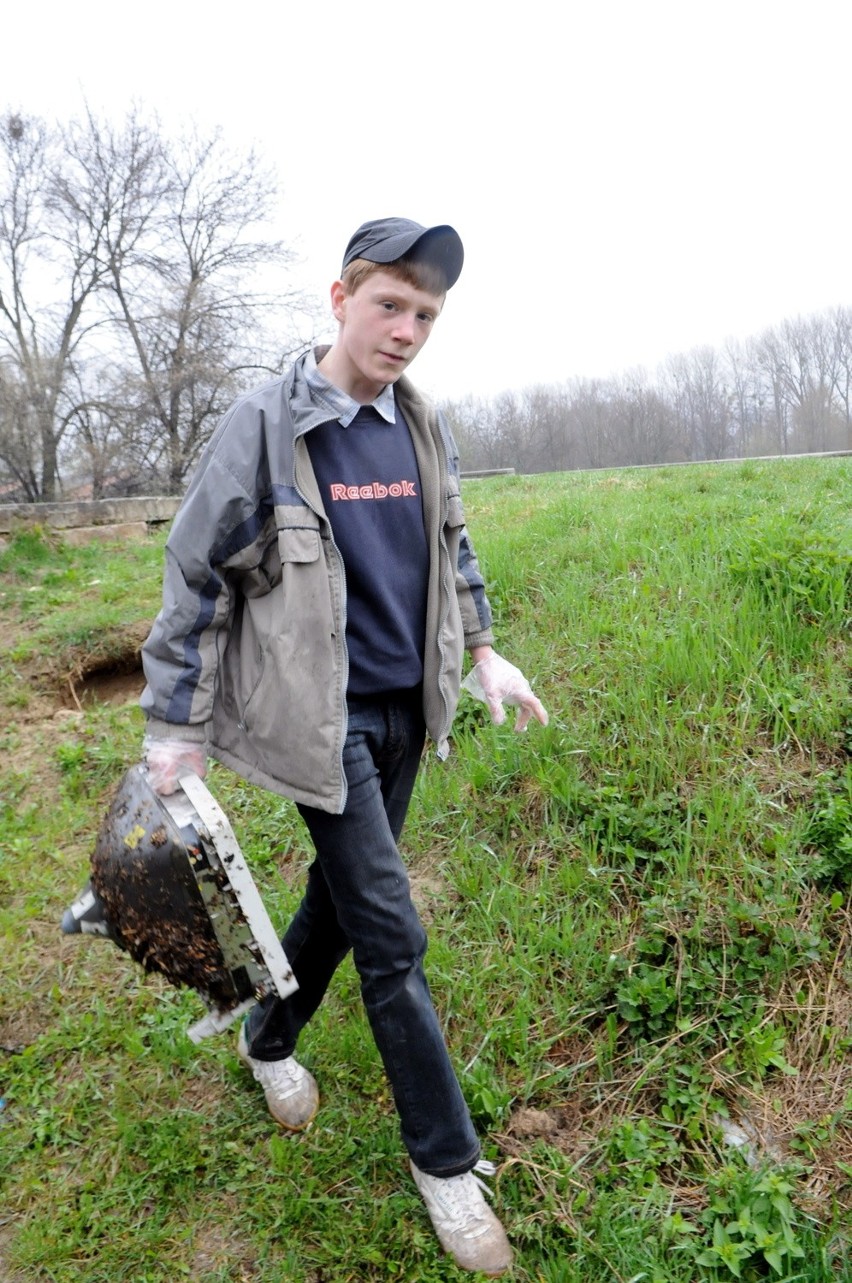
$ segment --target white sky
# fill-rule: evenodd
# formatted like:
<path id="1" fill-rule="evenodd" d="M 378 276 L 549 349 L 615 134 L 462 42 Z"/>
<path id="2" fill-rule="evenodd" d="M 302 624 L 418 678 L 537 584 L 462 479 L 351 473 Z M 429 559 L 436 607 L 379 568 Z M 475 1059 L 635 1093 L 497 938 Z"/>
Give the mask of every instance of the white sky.
<path id="1" fill-rule="evenodd" d="M 466 268 L 413 375 L 434 396 L 493 395 L 506 388 L 657 366 L 668 354 L 748 335 L 789 317 L 852 304 L 850 76 L 852 6 L 845 0 L 530 0 L 512 6 L 478 0 L 436 0 L 388 5 L 342 0 L 231 4 L 177 0 L 125 5 L 94 0 L 32 0 L 8 7 L 0 23 L 0 106 L 55 119 L 82 113 L 84 98 L 95 113 L 121 119 L 133 101 L 176 127 L 192 119 L 204 130 L 219 124 L 237 146 L 254 144 L 281 175 L 280 234 L 304 256 L 300 281 L 325 296 L 351 232 L 364 220 L 390 214 L 455 225 L 466 245 Z"/>

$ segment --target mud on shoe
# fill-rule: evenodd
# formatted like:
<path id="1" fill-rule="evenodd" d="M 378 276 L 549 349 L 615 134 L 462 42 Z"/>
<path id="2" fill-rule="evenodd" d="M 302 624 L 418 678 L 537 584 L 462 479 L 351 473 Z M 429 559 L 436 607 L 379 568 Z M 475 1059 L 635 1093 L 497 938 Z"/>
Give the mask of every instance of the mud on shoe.
<path id="1" fill-rule="evenodd" d="M 502 1225 L 483 1197 L 488 1188 L 476 1173 L 494 1175 L 494 1165 L 481 1160 L 469 1173 L 446 1178 L 435 1177 L 421 1172 L 414 1163 L 410 1163 L 413 1178 L 424 1200 L 437 1236 L 443 1248 L 461 1268 L 495 1277 L 507 1271 L 512 1263 L 512 1251 Z"/>
<path id="2" fill-rule="evenodd" d="M 251 1071 L 255 1079 L 263 1089 L 268 1107 L 274 1119 L 281 1127 L 294 1132 L 306 1129 L 316 1114 L 319 1104 L 319 1094 L 316 1082 L 312 1075 L 292 1057 L 277 1061 L 261 1061 L 250 1056 L 244 1026 L 240 1030 L 237 1052 L 240 1059 Z"/>

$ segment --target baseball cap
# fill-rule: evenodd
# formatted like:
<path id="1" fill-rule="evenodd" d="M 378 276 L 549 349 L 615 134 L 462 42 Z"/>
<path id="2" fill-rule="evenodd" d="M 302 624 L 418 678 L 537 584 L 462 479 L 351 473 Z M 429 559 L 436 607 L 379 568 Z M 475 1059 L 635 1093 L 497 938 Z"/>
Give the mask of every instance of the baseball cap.
<path id="1" fill-rule="evenodd" d="M 350 239 L 344 255 L 342 267 L 359 258 L 378 263 L 389 264 L 405 256 L 434 264 L 442 269 L 446 276 L 448 290 L 457 281 L 463 265 L 464 251 L 460 236 L 451 226 L 443 225 L 427 228 L 409 219 L 392 217 L 367 222 L 360 226 Z"/>

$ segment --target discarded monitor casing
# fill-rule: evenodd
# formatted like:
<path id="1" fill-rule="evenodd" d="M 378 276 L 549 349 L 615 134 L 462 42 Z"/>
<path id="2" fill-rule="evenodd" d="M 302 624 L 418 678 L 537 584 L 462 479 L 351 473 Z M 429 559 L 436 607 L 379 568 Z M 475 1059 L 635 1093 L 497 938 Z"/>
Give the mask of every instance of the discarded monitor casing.
<path id="1" fill-rule="evenodd" d="M 227 1028 L 256 1002 L 274 992 L 284 999 L 298 986 L 227 818 L 201 779 L 190 772 L 181 778 L 177 792 L 165 798 L 155 793 L 149 784 L 146 767 L 138 764 L 125 773 L 99 831 L 91 864 L 91 880 L 62 918 L 63 932 L 105 935 L 149 971 L 161 972 L 172 984 L 196 989 L 209 1011 L 187 1031 L 193 1042 Z"/>

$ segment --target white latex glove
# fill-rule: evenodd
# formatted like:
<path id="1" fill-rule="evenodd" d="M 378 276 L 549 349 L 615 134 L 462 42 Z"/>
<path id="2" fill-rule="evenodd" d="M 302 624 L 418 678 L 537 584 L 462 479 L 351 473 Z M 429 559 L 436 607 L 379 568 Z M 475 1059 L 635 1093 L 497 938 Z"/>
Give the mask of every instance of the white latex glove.
<path id="1" fill-rule="evenodd" d="M 476 663 L 461 684 L 471 695 L 487 703 L 493 722 L 501 725 L 507 717 L 503 704 L 520 706 L 514 729 L 518 732 L 524 732 L 533 716 L 543 725 L 547 726 L 549 718 L 544 706 L 534 694 L 527 680 L 520 670 L 496 653 L 492 653 Z"/>
<path id="2" fill-rule="evenodd" d="M 206 773 L 206 753 L 204 744 L 177 739 L 162 739 L 145 736 L 143 742 L 143 756 L 148 769 L 149 784 L 156 793 L 165 796 L 176 793 L 180 776 L 192 772 L 202 778 Z"/>

